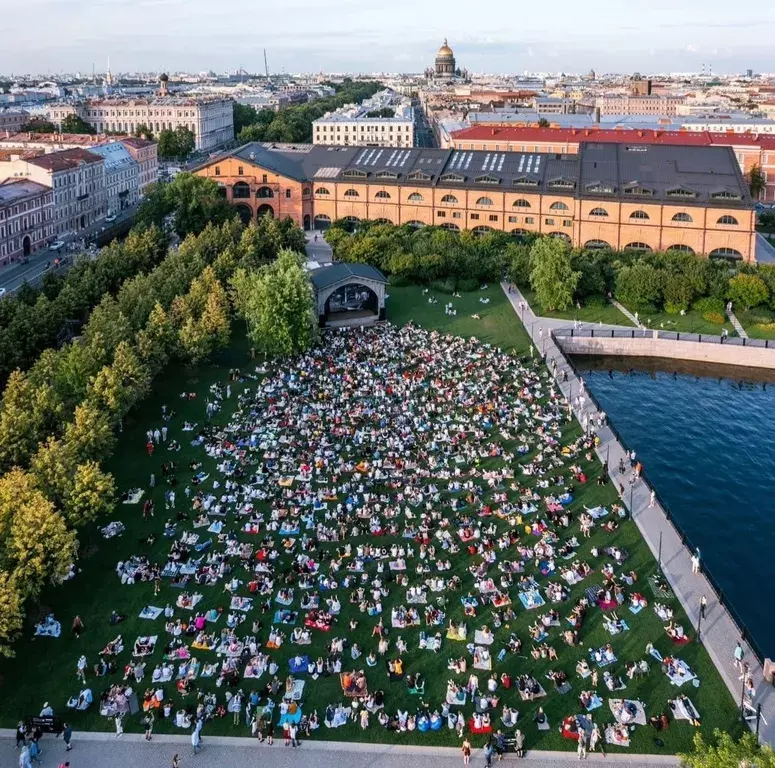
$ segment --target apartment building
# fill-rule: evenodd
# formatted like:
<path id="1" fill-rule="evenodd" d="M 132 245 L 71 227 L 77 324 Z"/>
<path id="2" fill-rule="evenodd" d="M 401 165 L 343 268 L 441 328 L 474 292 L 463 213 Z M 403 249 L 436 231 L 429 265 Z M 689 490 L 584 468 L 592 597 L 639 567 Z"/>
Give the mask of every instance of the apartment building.
<path id="1" fill-rule="evenodd" d="M 25 258 L 40 248 L 45 246 L 54 238 L 54 223 L 53 194 L 51 188 L 27 179 L 8 179 L 0 183 L 0 266 Z"/>
<path id="2" fill-rule="evenodd" d="M 91 152 L 103 158 L 105 200 L 107 215 L 114 215 L 136 204 L 139 200 L 140 178 L 140 166 L 122 142 L 112 142 L 90 149 Z"/>

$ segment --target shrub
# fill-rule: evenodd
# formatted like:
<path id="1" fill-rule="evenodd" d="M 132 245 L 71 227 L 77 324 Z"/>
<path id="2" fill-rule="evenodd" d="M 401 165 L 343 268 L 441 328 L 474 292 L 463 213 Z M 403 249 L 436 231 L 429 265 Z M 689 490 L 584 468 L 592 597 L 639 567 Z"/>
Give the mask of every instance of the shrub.
<path id="1" fill-rule="evenodd" d="M 632 266 L 626 266 L 620 269 L 616 277 L 615 292 L 618 299 L 626 306 L 631 309 L 645 309 L 646 305 L 657 303 L 661 297 L 661 285 L 662 281 L 660 272 L 651 265 L 644 263 L 637 263 Z"/>
<path id="2" fill-rule="evenodd" d="M 667 301 L 664 306 L 665 312 L 672 315 L 676 315 L 686 310 L 686 305 L 680 303 L 671 302 Z"/>
<path id="3" fill-rule="evenodd" d="M 471 278 L 463 278 L 458 281 L 457 285 L 458 291 L 468 292 L 476 291 L 479 287 L 479 281 Z"/>
<path id="4" fill-rule="evenodd" d="M 450 294 L 454 293 L 455 289 L 455 278 L 449 277 L 443 279 L 439 279 L 431 281 L 430 285 L 436 290 L 443 293 Z"/>
<path id="5" fill-rule="evenodd" d="M 729 280 L 729 296 L 736 305 L 741 305 L 747 310 L 766 302 L 770 294 L 764 281 L 756 275 L 740 273 Z"/>
<path id="6" fill-rule="evenodd" d="M 398 287 L 405 287 L 411 285 L 411 280 L 404 275 L 398 274 L 391 274 L 388 279 L 389 286 Z"/>
<path id="7" fill-rule="evenodd" d="M 583 305 L 584 306 L 591 309 L 604 309 L 608 305 L 608 301 L 606 297 L 598 294 L 599 295 L 593 295 L 588 297 L 584 300 Z"/>
<path id="8" fill-rule="evenodd" d="M 726 320 L 725 314 L 709 311 L 702 314 L 703 317 L 707 322 L 718 325 L 723 325 Z"/>
<path id="9" fill-rule="evenodd" d="M 707 313 L 719 314 L 723 316 L 725 312 L 725 306 L 723 300 L 719 298 L 709 296 L 698 299 L 694 302 L 692 306 L 693 309 L 703 314 L 703 316 Z"/>

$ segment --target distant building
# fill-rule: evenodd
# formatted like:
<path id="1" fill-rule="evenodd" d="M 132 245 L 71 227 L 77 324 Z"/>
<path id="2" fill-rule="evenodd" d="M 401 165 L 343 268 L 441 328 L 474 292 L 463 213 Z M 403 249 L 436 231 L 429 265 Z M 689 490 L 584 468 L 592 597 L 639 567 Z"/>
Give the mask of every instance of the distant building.
<path id="1" fill-rule="evenodd" d="M 677 95 L 617 95 L 615 96 L 603 96 L 596 99 L 596 107 L 600 109 L 600 115 L 648 115 L 671 116 L 676 115 L 678 106 L 686 103 L 686 97 Z"/>
<path id="2" fill-rule="evenodd" d="M 116 214 L 136 204 L 139 198 L 140 176 L 140 166 L 123 143 L 117 141 L 92 148 L 91 152 L 103 158 L 104 180 L 106 207 L 106 214 Z"/>
<path id="3" fill-rule="evenodd" d="M 23 110 L 0 109 L 0 137 L 7 132 L 14 133 L 20 130 L 22 126 L 26 124 L 29 120 L 29 113 Z"/>
<path id="4" fill-rule="evenodd" d="M 158 181 L 158 161 L 157 152 L 158 146 L 156 142 L 140 138 L 129 137 L 125 139 L 120 140 L 138 164 L 140 168 L 139 179 L 139 194 L 142 196 L 149 185 Z"/>
<path id="5" fill-rule="evenodd" d="M 453 51 L 449 46 L 446 37 L 443 43 L 439 49 L 435 58 L 433 67 L 426 69 L 425 73 L 426 79 L 444 83 L 452 82 L 458 79 L 466 80 L 469 73 L 465 70 L 461 71 L 457 66 L 456 58 Z"/>
<path id="6" fill-rule="evenodd" d="M 104 161 L 102 157 L 84 149 L 77 148 L 31 157 L 18 155 L 0 163 L 0 179 L 28 179 L 51 189 L 53 193 L 54 215 L 54 234 L 59 235 L 77 232 L 92 225 L 106 215 Z"/>
<path id="7" fill-rule="evenodd" d="M 0 264 L 7 264 L 25 257 L 46 245 L 54 238 L 54 227 L 53 193 L 50 187 L 27 179 L 8 179 L 0 183 Z"/>
<path id="8" fill-rule="evenodd" d="M 194 134 L 196 151 L 210 151 L 234 139 L 233 112 L 233 101 L 219 97 L 188 97 L 167 95 L 166 81 L 161 79 L 159 96 L 145 99 L 124 99 L 114 98 L 89 101 L 78 104 L 55 104 L 48 109 L 49 118 L 58 128 L 69 114 L 77 114 L 100 134 L 107 131 L 133 134 L 139 126 L 146 125 L 156 135 L 164 129 L 174 130 L 181 127 L 189 128 Z"/>
<path id="9" fill-rule="evenodd" d="M 394 92 L 384 91 L 359 105 L 347 107 L 326 115 L 313 122 L 313 143 L 332 146 L 408 147 L 414 146 L 414 109 L 408 101 L 401 101 Z M 386 109 L 392 110 L 395 114 L 391 117 L 368 116 Z"/>
<path id="10" fill-rule="evenodd" d="M 636 74 L 631 81 L 631 93 L 635 96 L 652 96 L 652 80 L 647 78 L 643 78 Z"/>
<path id="11" fill-rule="evenodd" d="M 538 115 L 557 114 L 571 114 L 575 112 L 575 101 L 571 98 L 563 98 L 537 97 L 532 100 L 532 106 Z"/>

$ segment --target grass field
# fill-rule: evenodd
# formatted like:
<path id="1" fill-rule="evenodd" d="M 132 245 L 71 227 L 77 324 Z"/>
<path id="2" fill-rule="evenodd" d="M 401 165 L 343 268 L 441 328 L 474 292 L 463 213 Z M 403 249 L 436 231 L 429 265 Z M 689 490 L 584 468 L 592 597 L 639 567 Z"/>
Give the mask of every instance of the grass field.
<path id="1" fill-rule="evenodd" d="M 775 312 L 765 308 L 757 308 L 747 311 L 743 310 L 734 312 L 747 333 L 751 338 L 775 340 Z"/>
<path id="2" fill-rule="evenodd" d="M 116 563 L 134 554 L 145 554 L 153 561 L 164 562 L 171 541 L 161 536 L 165 515 L 160 464 L 172 457 L 179 465 L 178 508 L 184 506 L 183 490 L 193 474 L 187 467 L 193 458 L 204 461 L 204 470 L 214 473 L 216 462 L 191 444 L 180 428 L 184 420 L 204 422 L 204 399 L 212 382 L 226 383 L 230 367 L 250 370 L 245 344 L 239 341 L 211 365 L 193 370 L 173 370 L 156 383 L 153 394 L 125 423 L 119 449 L 109 465 L 121 490 L 136 486 L 147 488 L 152 471 L 159 481 L 150 494 L 156 503 L 156 517 L 143 522 L 140 506 L 117 505 L 114 517 L 127 525 L 121 538 L 104 540 L 96 527 L 83 531 L 80 564 L 83 570 L 76 579 L 44 593 L 40 605 L 30 608 L 24 639 L 16 645 L 17 658 L 1 662 L 0 724 L 11 728 L 21 716 L 37 714 L 46 700 L 77 729 L 110 730 L 113 724 L 99 716 L 97 699 L 110 684 L 120 682 L 130 650 L 119 656 L 119 671 L 109 678 L 87 678 L 96 700 L 88 712 L 67 712 L 64 702 L 81 688 L 75 674 L 77 658 L 84 652 L 91 668 L 105 644 L 120 630 L 129 648 L 138 635 L 160 634 L 156 651 L 150 658 L 144 682 L 135 686 L 141 697 L 166 640 L 162 618 L 151 623 L 137 617 L 143 606 L 173 604 L 179 592 L 164 581 L 160 595 L 154 597 L 152 583 L 122 586 L 115 572 Z M 540 679 L 552 668 L 566 671 L 573 691 L 561 697 L 544 681 L 549 696 L 534 702 L 521 702 L 515 688 L 503 692 L 503 701 L 520 710 L 520 725 L 531 748 L 568 749 L 574 746 L 557 733 L 562 717 L 580 712 L 576 696 L 590 685 L 574 674 L 575 665 L 590 649 L 612 641 L 619 659 L 613 670 L 622 673 L 624 662 L 643 658 L 649 641 L 666 656 L 677 651 L 650 606 L 635 617 L 624 608 L 619 611 L 633 629 L 612 638 L 602 626 L 602 611 L 592 607 L 583 628 L 581 647 L 566 647 L 556 634 L 549 637 L 559 654 L 559 664 L 511 656 L 493 669 L 514 676 L 528 672 Z M 390 288 L 388 319 L 399 324 L 411 319 L 429 328 L 469 336 L 524 354 L 528 339 L 498 286 L 485 291 L 468 294 L 452 302 L 460 308 L 456 318 L 444 315 L 445 294 L 438 294 L 439 304 L 429 305 L 420 288 Z M 689 694 L 703 716 L 703 730 L 709 734 L 715 728 L 739 734 L 735 705 L 703 647 L 692 642 L 676 652 L 699 676 L 699 689 L 686 684 L 680 691 Z M 645 579 L 656 571 L 656 563 L 633 523 L 626 520 L 614 534 L 604 533 L 598 526 L 590 539 L 583 539 L 577 555 L 598 570 L 607 559 L 593 557 L 590 549 L 614 544 L 630 552 L 625 569 L 637 571 L 640 590 L 652 601 Z M 406 671 L 421 671 L 427 681 L 425 700 L 432 709 L 441 706 L 450 673 L 446 659 L 465 655 L 464 643 L 445 642 L 439 655 L 417 649 L 418 628 L 392 631 L 405 637 L 411 648 L 404 658 Z M 459 742 L 445 726 L 440 732 L 391 734 L 373 721 L 366 733 L 353 723 L 331 731 L 322 726 L 312 738 L 453 746 Z M 694 730 L 686 721 L 676 722 L 658 736 L 648 727 L 636 727 L 630 751 L 672 753 L 690 749 Z M 678 693 L 654 662 L 648 676 L 630 684 L 622 694 L 644 702 L 648 716 L 667 710 L 667 701 Z M 614 503 L 618 497 L 611 484 L 596 484 L 604 468 L 582 456 L 579 460 L 590 481 L 576 488 L 571 510 Z M 383 688 L 388 712 L 416 708 L 419 703 L 402 682 L 388 682 L 382 663 L 370 670 L 358 662 L 367 672 L 370 690 Z M 161 404 L 177 410 L 170 436 L 181 440 L 182 450 L 171 455 L 162 449 L 149 458 L 145 450 L 145 430 L 160 423 Z M 367 651 L 377 644 L 370 638 L 373 623 L 342 594 L 342 610 L 336 634 L 345 634 Z M 327 703 L 343 701 L 338 679 L 325 677 L 306 684 L 304 711 L 318 710 L 321 717 Z M 531 648 L 526 627 L 537 619 L 536 611 L 525 611 L 515 599 L 516 621 L 497 631 L 493 655 L 512 630 Z M 63 633 L 59 639 L 32 638 L 32 622 L 51 610 L 62 623 Z M 205 726 L 205 735 L 248 735 L 244 722 L 234 727 L 230 715 Z M 229 604 L 222 585 L 196 588 L 205 595 L 204 607 Z M 472 561 L 463 551 L 452 567 L 463 579 L 463 594 L 473 586 L 468 567 Z M 298 647 L 287 643 L 272 655 L 279 662 L 281 679 Z M 550 731 L 537 731 L 531 719 L 541 704 L 552 723 Z M 312 659 L 324 653 L 325 633 L 314 634 L 313 645 L 303 649 Z M 594 574 L 571 589 L 571 602 L 599 580 Z M 70 636 L 70 624 L 77 613 L 86 627 L 80 640 Z M 462 606 L 454 595 L 447 610 L 447 618 L 462 619 Z M 389 626 L 390 606 L 404 601 L 402 592 L 386 598 L 384 615 Z M 196 679 L 202 691 L 217 690 L 221 702 L 224 690 L 215 688 L 213 679 Z M 111 609 L 129 617 L 117 628 L 108 625 Z M 579 436 L 576 422 L 564 426 L 563 443 Z M 178 706 L 193 703 L 193 694 L 184 702 L 170 683 L 166 690 Z M 235 392 L 216 422 L 226 424 L 236 399 Z M 600 726 L 612 720 L 607 705 L 594 713 Z M 671 601 L 679 624 L 691 628 L 676 599 Z M 245 693 L 268 682 L 266 674 L 259 681 L 243 680 Z M 142 731 L 140 715 L 125 724 L 127 731 Z M 488 619 L 489 608 L 469 623 L 469 631 Z M 156 731 L 179 732 L 171 723 L 157 720 Z M 536 574 L 541 587 L 547 582 L 529 561 L 526 572 Z M 197 400 L 180 400 L 182 390 L 197 392 Z M 201 661 L 215 660 L 215 653 L 193 652 Z M 346 622 L 354 616 L 361 624 L 348 634 Z M 159 537 L 152 548 L 143 542 L 152 531 Z M 263 641 L 267 636 L 271 616 L 264 616 Z M 564 622 L 569 604 L 557 605 Z M 598 692 L 607 700 L 601 672 Z M 481 295 L 491 296 L 489 305 L 478 303 Z M 344 669 L 353 665 L 345 652 Z M 578 533 L 577 523 L 567 534 Z M 479 672 L 482 683 L 488 673 Z"/>
<path id="3" fill-rule="evenodd" d="M 640 322 L 648 328 L 666 331 L 672 331 L 721 336 L 722 328 L 726 328 L 730 336 L 735 335 L 734 327 L 728 322 L 721 325 L 707 321 L 702 314 L 693 310 L 688 310 L 685 315 L 671 314 L 664 312 L 649 313 L 645 312 L 639 315 Z"/>
<path id="4" fill-rule="evenodd" d="M 574 307 L 566 311 L 550 311 L 543 308 L 533 291 L 522 287 L 520 290 L 535 314 L 540 317 L 546 317 L 591 323 L 601 323 L 607 325 L 617 325 L 629 327 L 634 327 L 631 321 L 615 306 L 609 303 L 603 307 L 583 306 L 579 309 Z"/>

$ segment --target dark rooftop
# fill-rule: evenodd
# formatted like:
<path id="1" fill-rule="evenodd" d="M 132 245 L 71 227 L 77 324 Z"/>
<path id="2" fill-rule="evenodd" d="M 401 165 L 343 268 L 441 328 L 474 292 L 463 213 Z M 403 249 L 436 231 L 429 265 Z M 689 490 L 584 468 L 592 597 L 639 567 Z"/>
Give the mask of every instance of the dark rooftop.
<path id="1" fill-rule="evenodd" d="M 387 283 L 387 279 L 381 271 L 371 265 L 353 263 L 353 264 L 338 263 L 315 270 L 309 275 L 315 288 L 319 290 L 350 278 L 368 279 Z"/>

